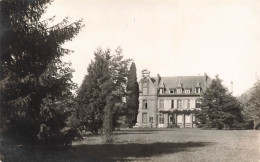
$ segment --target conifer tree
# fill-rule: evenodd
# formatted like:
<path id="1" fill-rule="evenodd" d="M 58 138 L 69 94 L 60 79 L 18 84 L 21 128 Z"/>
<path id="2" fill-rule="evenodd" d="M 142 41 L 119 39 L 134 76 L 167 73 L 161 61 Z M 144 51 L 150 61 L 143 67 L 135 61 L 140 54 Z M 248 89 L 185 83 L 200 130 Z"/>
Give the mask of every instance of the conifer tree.
<path id="1" fill-rule="evenodd" d="M 139 88 L 137 80 L 136 69 L 135 63 L 133 62 L 130 67 L 130 68 L 127 79 L 128 79 L 127 85 L 127 89 L 126 87 L 128 94 L 126 100 L 127 105 L 126 114 L 126 120 L 129 127 L 131 127 L 135 125 L 137 120 L 138 111 L 139 105 Z"/>
<path id="2" fill-rule="evenodd" d="M 224 128 L 239 128 L 243 127 L 243 118 L 241 112 L 241 108 L 240 104 L 236 98 L 232 96 L 222 84 L 222 82 L 217 75 L 216 78 L 212 80 L 211 86 L 207 88 L 202 97 L 202 109 L 197 115 L 197 116 L 200 120 L 201 124 L 206 127 L 213 128 L 223 129 Z"/>
<path id="3" fill-rule="evenodd" d="M 73 96 L 71 90 L 75 89 L 75 85 L 72 81 L 72 71 L 67 63 L 62 62 L 60 58 L 71 51 L 63 48 L 62 44 L 72 39 L 80 30 L 83 25 L 80 20 L 68 25 L 67 19 L 53 26 L 47 25 L 54 19 L 41 20 L 41 16 L 45 13 L 47 6 L 52 2 L 49 0 L 1 0 L 1 43 L 0 74 L 0 85 L 1 133 L 20 143 L 39 144 L 50 147 L 61 147 L 70 145 L 75 136 L 75 129 L 68 128 L 66 122 L 67 118 L 70 114 L 73 101 Z"/>
<path id="4" fill-rule="evenodd" d="M 98 133 L 98 130 L 102 129 L 103 124 L 103 120 L 104 110 L 103 112 L 106 102 L 106 94 L 102 94 L 102 91 L 101 86 L 110 78 L 109 73 L 109 64 L 111 57 L 110 50 L 102 51 L 102 49 L 98 49 L 94 54 L 95 56 L 94 60 L 92 60 L 87 70 L 88 71 L 88 75 L 86 75 L 79 90 L 77 97 L 77 104 L 78 102 L 77 111 L 78 117 L 85 128 L 93 133 Z"/>
<path id="5" fill-rule="evenodd" d="M 104 133 L 107 139 L 107 142 L 112 141 L 107 137 L 109 137 L 113 129 L 116 125 L 118 117 L 121 113 L 125 106 L 122 100 L 126 94 L 125 89 L 128 70 L 129 59 L 123 59 L 122 52 L 121 48 L 116 50 L 116 54 L 112 55 L 109 49 L 105 51 L 98 49 L 95 53 L 95 58 L 91 63 L 88 68 L 88 74 L 85 78 L 79 91 L 77 99 L 78 105 L 77 110 L 80 120 L 86 128 L 94 133 L 96 133 L 103 128 Z"/>

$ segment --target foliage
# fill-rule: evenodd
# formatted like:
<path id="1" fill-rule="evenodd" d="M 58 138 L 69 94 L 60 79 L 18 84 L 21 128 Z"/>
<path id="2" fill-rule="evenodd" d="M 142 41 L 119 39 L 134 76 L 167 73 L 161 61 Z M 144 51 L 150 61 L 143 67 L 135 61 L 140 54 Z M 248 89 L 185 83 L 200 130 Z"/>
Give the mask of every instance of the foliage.
<path id="1" fill-rule="evenodd" d="M 257 126 L 258 123 L 260 123 L 260 80 L 258 79 L 254 85 L 255 86 L 251 88 L 240 96 L 239 99 L 242 104 L 243 108 L 243 109 L 242 113 L 246 120 L 250 122 L 250 120 L 253 120 L 254 122 L 254 126 Z"/>
<path id="2" fill-rule="evenodd" d="M 127 107 L 126 111 L 126 115 L 127 121 L 126 121 L 129 127 L 131 127 L 135 125 L 137 121 L 138 110 L 139 106 L 139 88 L 137 80 L 136 70 L 136 66 L 134 62 L 133 62 L 130 67 L 130 68 L 127 79 L 128 79 L 127 86 L 126 88 L 128 93 L 126 100 Z"/>
<path id="3" fill-rule="evenodd" d="M 109 49 L 103 52 L 102 49 L 98 49 L 95 53 L 94 61 L 92 61 L 88 68 L 88 74 L 85 78 L 82 84 L 78 93 L 77 100 L 78 104 L 77 109 L 77 113 L 79 118 L 81 122 L 86 128 L 94 133 L 98 133 L 98 129 L 99 130 L 103 128 L 104 133 L 110 135 L 113 129 L 117 124 L 117 120 L 122 113 L 124 108 L 125 108 L 125 104 L 122 99 L 126 94 L 125 90 L 126 82 L 126 78 L 128 70 L 129 59 L 124 60 L 122 55 L 122 51 L 119 47 L 116 51 L 116 54 L 112 55 Z"/>
<path id="4" fill-rule="evenodd" d="M 1 132 L 5 135 L 10 137 L 17 142 L 22 143 L 39 144 L 50 147 L 61 147 L 70 145 L 76 134 L 76 129 L 67 127 L 67 119 L 71 112 L 71 107 L 73 107 L 73 95 L 71 91 L 76 87 L 72 80 L 72 71 L 67 63 L 61 61 L 61 56 L 67 54 L 71 51 L 60 46 L 70 40 L 78 33 L 82 26 L 81 20 L 68 24 L 67 18 L 60 23 L 50 27 L 48 24 L 55 19 L 41 20 L 41 16 L 45 12 L 47 7 L 52 2 L 49 0 L 20 0 L 22 1 L 3 0 L 1 2 L 1 19 L 2 23 L 1 30 L 1 37 L 0 82 Z"/>
<path id="5" fill-rule="evenodd" d="M 241 112 L 241 108 L 240 104 L 236 98 L 229 93 L 228 93 L 226 88 L 222 85 L 222 81 L 216 75 L 216 78 L 212 80 L 211 84 L 206 90 L 203 94 L 202 99 L 202 110 L 198 112 L 197 116 L 200 120 L 200 121 L 203 126 L 204 127 L 221 129 L 225 128 L 226 129 L 232 129 L 236 128 L 238 129 L 242 129 L 243 125 L 243 118 Z"/>

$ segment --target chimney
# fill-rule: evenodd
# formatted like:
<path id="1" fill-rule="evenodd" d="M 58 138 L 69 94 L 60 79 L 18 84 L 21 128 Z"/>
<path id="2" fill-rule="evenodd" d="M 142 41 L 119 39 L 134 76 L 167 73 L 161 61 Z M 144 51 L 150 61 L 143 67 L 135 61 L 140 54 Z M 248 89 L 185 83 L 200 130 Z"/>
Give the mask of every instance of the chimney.
<path id="1" fill-rule="evenodd" d="M 161 77 L 160 76 L 158 72 L 157 77 L 157 87 L 159 85 Z"/>
<path id="2" fill-rule="evenodd" d="M 145 70 L 142 70 L 142 76 L 143 78 L 150 77 L 150 73 L 147 69 L 143 69 Z"/>

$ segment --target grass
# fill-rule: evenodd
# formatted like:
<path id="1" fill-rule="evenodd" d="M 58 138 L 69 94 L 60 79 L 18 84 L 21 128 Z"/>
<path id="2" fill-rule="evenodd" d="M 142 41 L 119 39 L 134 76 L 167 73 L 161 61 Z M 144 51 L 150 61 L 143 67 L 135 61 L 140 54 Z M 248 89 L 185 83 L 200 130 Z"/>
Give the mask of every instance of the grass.
<path id="1" fill-rule="evenodd" d="M 224 161 L 251 161 L 255 162 L 260 161 L 260 131 L 248 130 L 211 130 L 189 129 L 127 129 L 115 132 L 115 143 L 111 144 L 103 144 L 101 136 L 88 136 L 82 141 L 75 141 L 72 148 L 66 152 L 48 153 L 42 156 L 30 154 L 30 159 L 28 160 L 47 161 L 129 161 L 185 161 L 217 161 L 215 162 Z"/>

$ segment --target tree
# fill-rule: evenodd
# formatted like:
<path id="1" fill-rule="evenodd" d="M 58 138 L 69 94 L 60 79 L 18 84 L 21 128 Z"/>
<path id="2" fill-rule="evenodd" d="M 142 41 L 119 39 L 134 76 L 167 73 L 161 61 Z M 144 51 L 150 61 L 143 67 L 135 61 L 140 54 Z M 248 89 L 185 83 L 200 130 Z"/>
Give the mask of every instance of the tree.
<path id="1" fill-rule="evenodd" d="M 78 93 L 77 102 L 78 102 L 77 113 L 82 123 L 86 128 L 94 133 L 96 133 L 103 128 L 104 133 L 109 135 L 117 123 L 117 120 L 121 113 L 124 108 L 124 104 L 122 100 L 126 93 L 125 91 L 126 81 L 128 70 L 129 59 L 124 60 L 122 55 L 122 51 L 119 47 L 115 52 L 116 54 L 112 55 L 109 49 L 103 52 L 102 49 L 98 49 L 95 53 L 95 58 L 91 63 L 88 68 L 88 74 L 85 78 Z"/>
<path id="2" fill-rule="evenodd" d="M 242 110 L 243 115 L 247 121 L 253 120 L 254 122 L 254 126 L 257 127 L 257 126 L 260 127 L 260 91 L 260 80 L 258 79 L 254 85 L 255 86 L 251 88 L 244 93 L 239 97 L 240 103 L 241 101 L 243 108 L 243 112 Z"/>
<path id="3" fill-rule="evenodd" d="M 139 88 L 137 80 L 136 69 L 135 63 L 133 62 L 130 67 L 130 68 L 127 79 L 128 79 L 127 85 L 127 89 L 126 87 L 128 94 L 126 100 L 127 106 L 126 113 L 127 123 L 129 127 L 131 127 L 135 125 L 137 121 L 138 110 L 139 106 Z"/>
<path id="4" fill-rule="evenodd" d="M 70 53 L 70 50 L 62 48 L 62 44 L 72 39 L 80 30 L 83 26 L 81 20 L 68 25 L 68 18 L 64 19 L 62 22 L 50 27 L 48 23 L 54 20 L 52 18 L 42 21 L 41 18 L 47 7 L 51 2 L 50 0 L 23 0 L 19 1 L 13 0 L 3 0 L 1 2 L 1 26 L 2 30 L 1 35 L 0 83 L 1 131 L 6 137 L 10 137 L 17 142 L 22 143 L 52 147 L 61 147 L 70 145 L 76 134 L 76 129 L 68 128 L 66 121 L 72 110 L 71 109 L 73 102 L 73 95 L 71 90 L 75 89 L 75 85 L 72 81 L 72 71 L 67 63 L 62 62 L 60 58 L 66 54 Z"/>
<path id="5" fill-rule="evenodd" d="M 202 95 L 202 102 L 201 107 L 202 110 L 198 112 L 197 116 L 200 120 L 201 124 L 205 127 L 222 129 L 223 128 L 241 128 L 243 125 L 243 118 L 241 112 L 241 108 L 240 104 L 236 98 L 229 93 L 228 92 L 226 88 L 222 85 L 222 81 L 220 80 L 218 76 L 216 76 L 216 78 L 212 80 L 211 84 Z"/>
<path id="6" fill-rule="evenodd" d="M 105 106 L 106 94 L 101 95 L 102 91 L 101 87 L 109 78 L 109 61 L 111 58 L 110 50 L 102 51 L 102 49 L 98 49 L 94 54 L 95 56 L 94 60 L 92 60 L 87 70 L 88 71 L 88 75 L 86 75 L 79 90 L 77 97 L 77 102 L 78 104 L 77 109 L 77 113 L 80 120 L 82 124 L 85 128 L 93 133 L 98 133 L 98 132 L 102 127 L 103 116 L 104 112 L 103 111 Z"/>

